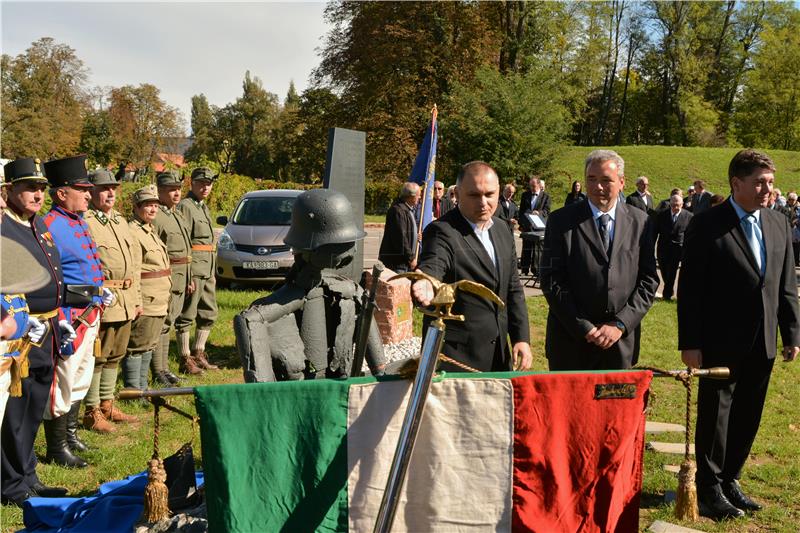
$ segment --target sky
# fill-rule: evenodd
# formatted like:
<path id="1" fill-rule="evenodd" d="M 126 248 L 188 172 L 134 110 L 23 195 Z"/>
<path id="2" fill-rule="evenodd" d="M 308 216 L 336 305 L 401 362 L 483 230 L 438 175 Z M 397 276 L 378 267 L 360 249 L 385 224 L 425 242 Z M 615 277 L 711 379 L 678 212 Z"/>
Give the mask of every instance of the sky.
<path id="1" fill-rule="evenodd" d="M 330 26 L 323 19 L 325 3 L 297 2 L 222 3 L 199 2 L 137 3 L 107 2 L 10 2 L 3 0 L 0 4 L 2 25 L 1 52 L 13 56 L 24 52 L 32 42 L 42 37 L 50 37 L 73 48 L 89 71 L 89 87 L 152 84 L 159 88 L 163 100 L 182 111 L 188 131 L 192 96 L 203 92 L 211 105 L 224 106 L 241 96 L 243 79 L 246 71 L 261 79 L 265 89 L 278 95 L 283 101 L 292 79 L 299 94 L 308 86 L 311 72 L 319 63 L 317 49 L 321 48 Z"/>

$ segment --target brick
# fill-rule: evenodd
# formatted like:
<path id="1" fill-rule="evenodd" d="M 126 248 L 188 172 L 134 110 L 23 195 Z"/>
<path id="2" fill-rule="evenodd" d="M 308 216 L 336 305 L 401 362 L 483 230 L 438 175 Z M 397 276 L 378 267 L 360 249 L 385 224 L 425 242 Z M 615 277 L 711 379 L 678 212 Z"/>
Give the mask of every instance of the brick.
<path id="1" fill-rule="evenodd" d="M 410 338 L 413 334 L 413 305 L 411 300 L 410 291 L 411 282 L 405 278 L 391 281 L 387 280 L 396 274 L 387 268 L 381 275 L 378 284 L 376 295 L 376 303 L 379 309 L 375 313 L 375 318 L 384 344 L 393 344 Z M 365 284 L 368 290 L 372 283 L 371 271 L 367 271 L 365 278 Z"/>

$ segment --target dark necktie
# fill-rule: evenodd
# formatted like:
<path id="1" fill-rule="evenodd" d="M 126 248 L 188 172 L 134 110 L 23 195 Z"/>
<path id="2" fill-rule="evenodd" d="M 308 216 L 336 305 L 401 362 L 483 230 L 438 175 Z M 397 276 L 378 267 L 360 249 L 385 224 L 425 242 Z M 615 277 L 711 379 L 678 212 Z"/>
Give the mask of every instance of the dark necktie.
<path id="1" fill-rule="evenodd" d="M 610 215 L 606 214 L 602 214 L 598 220 L 598 226 L 599 232 L 604 249 L 608 254 L 610 247 L 610 234 L 608 225 L 610 219 Z"/>

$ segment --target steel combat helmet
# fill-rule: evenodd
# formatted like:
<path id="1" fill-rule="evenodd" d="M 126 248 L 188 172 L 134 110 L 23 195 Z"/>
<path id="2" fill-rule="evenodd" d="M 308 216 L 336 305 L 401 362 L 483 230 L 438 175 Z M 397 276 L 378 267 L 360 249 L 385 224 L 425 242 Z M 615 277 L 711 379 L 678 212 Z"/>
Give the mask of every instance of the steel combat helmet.
<path id="1" fill-rule="evenodd" d="M 284 242 L 296 251 L 313 251 L 325 245 L 349 243 L 363 239 L 367 235 L 363 229 L 356 226 L 354 218 L 352 205 L 345 195 L 340 192 L 329 189 L 311 189 L 299 195 L 296 200 L 292 212 L 292 222 Z"/>

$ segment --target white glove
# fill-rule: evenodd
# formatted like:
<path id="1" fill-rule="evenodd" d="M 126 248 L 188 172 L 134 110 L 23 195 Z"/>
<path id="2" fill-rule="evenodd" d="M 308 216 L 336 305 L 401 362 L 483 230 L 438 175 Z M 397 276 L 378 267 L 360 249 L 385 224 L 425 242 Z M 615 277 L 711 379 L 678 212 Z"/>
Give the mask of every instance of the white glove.
<path id="1" fill-rule="evenodd" d="M 29 339 L 32 343 L 37 344 L 41 341 L 47 330 L 46 325 L 39 320 L 35 317 L 29 314 L 28 322 L 28 326 L 27 335 Z"/>
<path id="2" fill-rule="evenodd" d="M 110 307 L 114 302 L 116 298 L 114 294 L 110 289 L 106 288 L 102 288 L 101 296 L 102 302 L 105 307 Z"/>
<path id="3" fill-rule="evenodd" d="M 74 341 L 77 336 L 76 332 L 70 323 L 66 320 L 59 321 L 59 326 L 61 333 L 61 344 L 64 345 L 68 344 Z"/>

